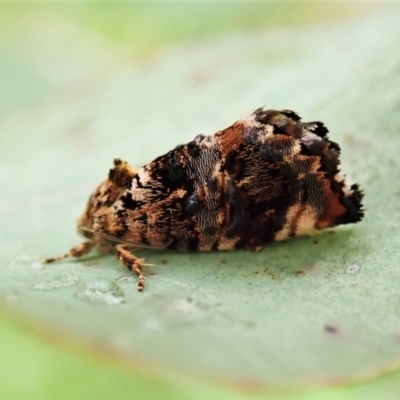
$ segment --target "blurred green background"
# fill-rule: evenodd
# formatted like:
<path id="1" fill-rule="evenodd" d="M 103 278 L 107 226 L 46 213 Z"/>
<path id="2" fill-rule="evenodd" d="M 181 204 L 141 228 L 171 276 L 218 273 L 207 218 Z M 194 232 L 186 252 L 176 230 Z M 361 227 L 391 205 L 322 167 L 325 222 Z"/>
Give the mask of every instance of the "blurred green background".
<path id="1" fill-rule="evenodd" d="M 0 399 L 126 398 L 217 399 L 267 398 L 278 399 L 398 399 L 399 385 L 399 353 L 398 238 L 398 155 L 399 103 L 399 6 L 387 3 L 293 3 L 126 3 L 22 4 L 0 3 L 0 225 L 0 260 L 3 266 L 0 276 L 1 323 L 0 328 Z M 125 288 L 127 305 L 121 312 L 81 303 L 73 297 L 73 287 L 41 292 L 32 290 L 33 285 L 72 271 L 82 282 L 98 275 L 114 279 L 123 274 L 113 257 L 91 262 L 101 264 L 88 269 L 75 262 L 38 270 L 38 259 L 64 251 L 75 244 L 74 221 L 92 187 L 102 179 L 115 155 L 138 165 L 201 133 L 218 130 L 261 104 L 275 108 L 292 108 L 309 119 L 323 119 L 331 127 L 333 140 L 341 141 L 345 171 L 367 191 L 367 219 L 360 227 L 322 235 L 317 246 L 308 238 L 274 246 L 258 255 L 245 253 L 195 256 L 163 253 L 151 261 L 160 266 L 167 259 L 171 271 L 163 265 L 151 277 L 143 302 L 132 287 Z M 204 352 L 201 341 L 205 331 L 195 318 L 202 319 L 218 340 L 226 333 L 226 356 L 245 350 L 241 342 L 277 340 L 260 349 L 260 357 L 269 357 L 266 368 L 256 356 L 241 359 L 244 371 L 249 364 L 256 372 L 252 378 L 221 361 L 221 374 L 191 365 L 190 356 L 174 359 L 173 349 L 193 345 L 189 336 L 199 337 L 199 353 Z M 114 332 L 126 328 L 135 336 L 135 323 L 143 318 L 139 308 L 172 330 L 164 338 L 147 332 L 137 337 L 151 349 L 147 355 L 128 345 Z M 192 290 L 198 308 L 179 318 L 166 317 L 159 301 L 187 299 Z M 344 335 L 337 339 L 322 337 L 312 326 L 332 322 L 340 325 Z M 361 265 L 360 275 L 351 278 L 342 271 L 354 262 Z M 256 336 L 240 325 L 259 323 Z M 162 341 L 172 349 L 169 363 Z M 284 341 L 293 342 L 293 348 L 278 347 Z M 242 265 L 251 264 L 251 277 Z M 242 290 L 241 281 L 254 289 Z M 268 315 L 258 315 L 258 310 L 268 310 Z"/>

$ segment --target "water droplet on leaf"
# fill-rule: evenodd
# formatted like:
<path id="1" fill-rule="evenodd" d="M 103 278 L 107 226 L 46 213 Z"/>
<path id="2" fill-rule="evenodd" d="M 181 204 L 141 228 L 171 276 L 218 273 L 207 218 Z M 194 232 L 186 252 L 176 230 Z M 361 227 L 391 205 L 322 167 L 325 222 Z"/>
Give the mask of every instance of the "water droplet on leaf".
<path id="1" fill-rule="evenodd" d="M 349 265 L 346 269 L 346 273 L 349 274 L 355 274 L 359 271 L 360 267 L 358 264 L 353 264 Z"/>
<path id="2" fill-rule="evenodd" d="M 157 318 L 150 318 L 152 317 L 144 319 L 144 320 L 142 324 L 142 328 L 147 331 L 154 332 L 162 332 L 164 329 L 161 323 L 161 321 L 156 319 Z"/>
<path id="3" fill-rule="evenodd" d="M 75 285 L 79 280 L 80 279 L 76 276 L 71 274 L 66 273 L 55 277 L 55 278 L 45 281 L 35 285 L 32 289 L 41 290 L 49 290 L 62 288 Z"/>
<path id="4" fill-rule="evenodd" d="M 122 276 L 117 279 L 117 283 L 120 284 L 136 283 L 137 282 L 136 278 L 132 275 L 133 276 Z"/>
<path id="5" fill-rule="evenodd" d="M 17 257 L 10 262 L 10 265 L 24 264 L 28 264 L 33 262 L 33 260 L 30 256 L 26 255 L 22 255 Z"/>
<path id="6" fill-rule="evenodd" d="M 78 289 L 76 293 L 76 297 L 81 300 L 93 303 L 112 305 L 121 304 L 119 303 L 125 302 L 124 294 L 120 287 L 113 281 L 106 279 L 101 278 L 97 279 L 90 280 L 81 284 Z"/>
<path id="7" fill-rule="evenodd" d="M 35 270 L 39 270 L 44 268 L 44 266 L 41 262 L 35 261 L 37 262 L 33 262 L 31 265 L 31 268 Z"/>
<path id="8" fill-rule="evenodd" d="M 202 319 L 206 316 L 207 312 L 207 307 L 201 305 L 190 297 L 185 298 L 175 299 L 167 306 L 166 315 L 170 318 L 177 320 L 189 322 L 190 321 L 194 322 Z"/>

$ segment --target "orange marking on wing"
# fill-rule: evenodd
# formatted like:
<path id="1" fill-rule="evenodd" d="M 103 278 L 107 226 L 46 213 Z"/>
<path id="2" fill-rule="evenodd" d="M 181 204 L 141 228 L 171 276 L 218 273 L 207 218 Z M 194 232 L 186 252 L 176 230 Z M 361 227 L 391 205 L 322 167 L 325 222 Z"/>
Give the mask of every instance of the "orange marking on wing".
<path id="1" fill-rule="evenodd" d="M 339 195 L 331 190 L 329 181 L 325 179 L 324 184 L 325 188 L 325 192 L 327 196 L 327 208 L 325 214 L 318 220 L 316 224 L 316 228 L 323 229 L 335 225 L 336 218 L 342 215 L 346 212 L 346 208 L 341 203 L 339 199 Z"/>

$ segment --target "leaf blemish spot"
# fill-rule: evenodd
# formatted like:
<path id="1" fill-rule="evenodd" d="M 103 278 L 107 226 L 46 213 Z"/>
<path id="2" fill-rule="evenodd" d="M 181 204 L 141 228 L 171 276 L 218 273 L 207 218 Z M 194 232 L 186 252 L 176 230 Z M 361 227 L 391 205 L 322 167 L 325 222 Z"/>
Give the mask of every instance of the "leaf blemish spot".
<path id="1" fill-rule="evenodd" d="M 333 334 L 338 334 L 339 332 L 339 331 L 335 326 L 331 325 L 325 325 L 324 330 L 326 333 Z"/>
<path id="2" fill-rule="evenodd" d="M 355 274 L 360 270 L 360 266 L 357 264 L 353 264 L 349 265 L 346 269 L 346 273 L 349 274 Z"/>

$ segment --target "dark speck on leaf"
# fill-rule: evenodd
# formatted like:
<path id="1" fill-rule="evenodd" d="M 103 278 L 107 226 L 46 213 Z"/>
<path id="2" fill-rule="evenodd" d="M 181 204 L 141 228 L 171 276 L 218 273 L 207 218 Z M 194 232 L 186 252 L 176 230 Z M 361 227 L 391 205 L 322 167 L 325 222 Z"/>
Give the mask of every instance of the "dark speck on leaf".
<path id="1" fill-rule="evenodd" d="M 326 332 L 331 334 L 335 334 L 339 333 L 338 329 L 335 327 L 331 325 L 325 325 L 324 329 L 325 331 Z"/>

